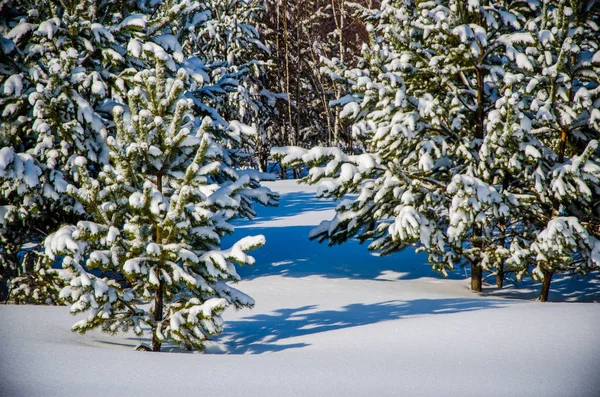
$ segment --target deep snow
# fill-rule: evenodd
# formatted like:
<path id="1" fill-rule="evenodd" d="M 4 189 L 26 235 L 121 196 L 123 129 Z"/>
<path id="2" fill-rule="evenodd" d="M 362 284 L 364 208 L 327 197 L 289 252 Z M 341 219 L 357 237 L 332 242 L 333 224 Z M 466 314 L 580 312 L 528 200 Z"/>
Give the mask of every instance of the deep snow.
<path id="1" fill-rule="evenodd" d="M 528 282 L 497 292 L 490 286 L 483 297 L 468 290 L 465 269 L 456 269 L 447 280 L 430 270 L 423 256 L 407 251 L 380 259 L 355 242 L 333 247 L 308 241 L 308 232 L 322 220 L 332 218 L 334 203 L 315 199 L 313 187 L 297 186 L 292 180 L 267 184 L 282 194 L 280 208 L 259 208 L 255 221 L 238 221 L 235 235 L 225 241 L 226 247 L 245 235 L 265 234 L 268 244 L 252 253 L 256 260 L 255 267 L 238 269 L 243 281 L 237 286 L 257 301 L 255 309 L 225 313 L 226 329 L 220 337 L 210 343 L 205 354 L 135 352 L 132 348 L 143 340 L 129 335 L 109 336 L 95 331 L 83 336 L 69 332 L 75 320 L 64 307 L 23 306 L 1 305 L 0 310 L 0 396 L 174 396 L 178 395 L 245 396 L 547 396 L 597 396 L 600 392 L 600 304 L 564 301 L 600 301 L 597 277 L 585 280 L 557 279 L 549 299 L 564 302 L 543 304 L 533 301 L 539 287 Z"/>

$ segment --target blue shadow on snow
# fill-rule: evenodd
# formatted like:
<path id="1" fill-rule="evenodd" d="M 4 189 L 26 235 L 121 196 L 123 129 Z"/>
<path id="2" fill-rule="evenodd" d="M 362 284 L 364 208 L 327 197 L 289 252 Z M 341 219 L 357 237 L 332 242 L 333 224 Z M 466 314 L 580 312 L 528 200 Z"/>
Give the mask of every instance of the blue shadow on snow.
<path id="1" fill-rule="evenodd" d="M 388 301 L 370 304 L 357 303 L 348 305 L 338 310 L 326 310 L 316 311 L 317 306 L 311 305 L 294 308 L 287 308 L 279 309 L 270 314 L 261 314 L 243 318 L 239 320 L 226 322 L 224 334 L 220 337 L 227 340 L 229 354 L 259 354 L 267 352 L 275 352 L 290 349 L 306 347 L 306 343 L 279 344 L 278 342 L 291 338 L 360 326 L 368 325 L 390 320 L 395 320 L 410 316 L 446 314 L 505 307 L 515 303 L 507 300 L 451 298 L 453 299 L 419 299 L 408 301 Z"/>
<path id="2" fill-rule="evenodd" d="M 368 251 L 366 245 L 361 245 L 355 240 L 331 247 L 324 243 L 309 240 L 308 235 L 313 226 L 287 226 L 283 227 L 248 228 L 237 229 L 233 236 L 233 241 L 225 240 L 223 247 L 227 247 L 239 239 L 248 235 L 264 235 L 266 239 L 266 245 L 249 253 L 256 259 L 256 265 L 252 267 L 244 266 L 237 268 L 242 279 L 248 280 L 263 276 L 278 275 L 289 277 L 306 277 L 312 275 L 319 275 L 330 278 L 349 278 L 374 279 L 387 273 L 386 279 L 412 279 L 424 277 L 442 277 L 439 273 L 433 270 L 427 262 L 425 254 L 415 254 L 414 249 L 410 248 L 385 257 L 381 257 Z M 462 279 L 466 276 L 459 271 L 455 271 L 450 274 L 451 278 Z"/>
<path id="3" fill-rule="evenodd" d="M 290 277 L 305 277 L 311 275 L 320 275 L 331 278 L 350 278 L 373 279 L 383 275 L 387 279 L 414 279 L 424 277 L 444 277 L 438 272 L 433 270 L 428 263 L 425 254 L 416 254 L 412 247 L 383 257 L 367 250 L 368 243 L 360 244 L 355 238 L 340 245 L 328 246 L 327 242 L 321 243 L 309 240 L 309 232 L 317 226 L 262 226 L 253 224 L 280 220 L 310 212 L 318 211 L 333 210 L 338 202 L 333 200 L 317 199 L 312 192 L 293 192 L 281 194 L 279 207 L 270 207 L 256 206 L 257 214 L 253 220 L 237 219 L 233 223 L 236 228 L 234 234 L 223 239 L 222 246 L 229 247 L 238 240 L 246 236 L 263 234 L 266 239 L 266 245 L 249 253 L 256 259 L 255 267 L 238 267 L 238 272 L 243 279 L 251 279 L 262 276 L 279 275 Z M 451 279 L 462 279 L 466 277 L 463 269 L 457 269 L 448 273 Z"/>

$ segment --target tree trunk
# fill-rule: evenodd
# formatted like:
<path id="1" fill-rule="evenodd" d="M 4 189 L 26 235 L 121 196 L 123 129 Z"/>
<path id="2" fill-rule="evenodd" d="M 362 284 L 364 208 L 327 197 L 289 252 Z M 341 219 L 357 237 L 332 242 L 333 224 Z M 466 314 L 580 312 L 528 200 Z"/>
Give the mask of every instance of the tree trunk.
<path id="1" fill-rule="evenodd" d="M 159 324 L 163 319 L 163 282 L 161 278 L 159 281 L 159 285 L 156 291 L 155 299 L 154 304 L 154 318 L 156 326 L 159 326 Z M 153 332 L 152 346 L 152 350 L 156 352 L 160 352 L 161 348 L 162 341 L 159 340 L 155 332 Z"/>
<path id="2" fill-rule="evenodd" d="M 471 290 L 478 292 L 482 292 L 482 276 L 483 272 L 481 266 L 477 264 L 471 264 Z"/>
<path id="3" fill-rule="evenodd" d="M 482 292 L 483 274 L 483 270 L 480 264 L 471 263 L 471 290 L 478 292 Z M 473 247 L 481 249 L 482 247 L 482 242 L 481 238 L 482 230 L 480 226 L 473 226 L 473 232 L 472 241 Z"/>
<path id="4" fill-rule="evenodd" d="M 476 119 L 475 138 L 480 140 L 484 138 L 484 72 L 480 69 L 476 67 L 477 87 L 477 104 Z M 471 266 L 471 289 L 478 292 L 482 292 L 482 278 L 483 272 L 480 265 L 472 263 Z M 473 229 L 472 241 L 475 248 L 483 249 L 482 230 L 481 226 L 474 226 Z"/>
<path id="5" fill-rule="evenodd" d="M 567 132 L 566 128 L 562 128 L 561 131 L 561 135 L 559 149 L 559 157 L 558 161 L 561 163 L 564 162 L 564 158 L 566 149 L 567 139 Z"/>
<path id="6" fill-rule="evenodd" d="M 498 288 L 503 288 L 504 272 L 505 274 L 504 264 L 501 263 L 498 265 L 496 279 L 496 284 Z"/>
<path id="7" fill-rule="evenodd" d="M 9 280 L 11 280 L 15 275 L 14 269 L 16 268 L 15 264 L 16 262 L 9 259 L 6 264 L 5 272 L 0 279 L 0 302 L 8 303 L 10 296 Z M 5 257 L 9 255 L 13 257 L 9 252 Z"/>
<path id="8" fill-rule="evenodd" d="M 296 46 L 296 67 L 299 72 L 302 68 L 301 37 L 300 32 L 304 19 L 303 10 L 302 6 L 303 2 L 296 0 L 296 12 L 298 15 L 299 20 L 296 24 L 295 36 Z M 297 145 L 300 138 L 300 122 L 302 115 L 301 113 L 303 108 L 301 103 L 300 86 L 300 80 L 299 76 L 296 76 L 295 80 L 295 101 L 296 107 L 295 116 L 296 116 L 293 142 L 293 145 Z M 295 178 L 296 174 L 294 174 Z"/>
<path id="9" fill-rule="evenodd" d="M 287 179 L 286 176 L 285 168 L 287 168 L 283 165 L 282 161 L 279 161 L 280 170 L 280 179 L 283 180 Z"/>
<path id="10" fill-rule="evenodd" d="M 339 5 L 339 9 L 336 10 L 336 5 L 334 0 L 331 1 L 333 17 L 339 37 L 338 38 L 338 56 L 341 63 L 344 64 L 344 51 L 345 47 L 343 31 L 344 27 L 344 0 L 340 1 Z M 334 110 L 335 114 L 334 122 L 333 141 L 333 145 L 335 146 L 339 145 L 341 129 L 340 110 L 337 106 Z M 340 98 L 342 92 L 340 86 L 336 90 L 335 95 L 336 99 Z M 339 12 L 339 18 L 337 17 Z"/>
<path id="11" fill-rule="evenodd" d="M 268 157 L 265 151 L 261 151 L 258 156 L 259 170 L 262 172 L 268 172 Z"/>
<path id="12" fill-rule="evenodd" d="M 163 319 L 163 302 L 164 286 L 162 278 L 158 271 L 157 274 L 159 280 L 159 284 L 155 292 L 154 307 L 154 325 L 152 343 L 152 350 L 156 352 L 160 352 L 162 341 L 157 337 L 156 332 L 156 328 L 161 326 L 160 324 Z M 156 177 L 156 187 L 158 191 L 162 194 L 162 175 L 160 172 Z M 162 242 L 162 234 L 161 228 L 157 226 L 156 233 L 156 243 L 161 244 Z"/>
<path id="13" fill-rule="evenodd" d="M 293 145 L 293 140 L 290 136 L 290 131 L 293 125 L 291 100 L 292 98 L 290 90 L 290 58 L 289 40 L 288 17 L 288 5 L 287 0 L 282 1 L 283 13 L 283 27 L 285 55 L 285 92 L 287 96 L 287 108 L 288 122 L 285 139 L 286 145 Z"/>
<path id="14" fill-rule="evenodd" d="M 540 293 L 539 300 L 541 302 L 547 302 L 549 297 L 551 282 L 554 272 L 549 270 L 548 270 L 543 269 L 542 272 L 544 276 Z"/>

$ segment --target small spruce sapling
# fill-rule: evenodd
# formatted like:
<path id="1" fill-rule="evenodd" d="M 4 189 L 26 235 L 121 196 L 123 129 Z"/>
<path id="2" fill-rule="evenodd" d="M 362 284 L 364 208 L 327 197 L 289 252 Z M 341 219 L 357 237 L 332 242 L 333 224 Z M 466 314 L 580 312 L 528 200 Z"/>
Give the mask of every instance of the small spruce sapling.
<path id="1" fill-rule="evenodd" d="M 60 293 L 62 297 L 72 301 L 72 313 L 87 312 L 89 317 L 74 324 L 73 331 L 83 332 L 96 328 L 111 333 L 130 330 L 141 336 L 145 327 L 150 329 L 153 351 L 159 351 L 165 341 L 189 348 L 202 349 L 206 338 L 222 331 L 223 322 L 220 315 L 227 306 L 238 308 L 253 306 L 253 300 L 227 283 L 239 280 L 234 264 L 254 264 L 254 259 L 245 253 L 264 244 L 264 236 L 246 237 L 227 249 L 220 249 L 220 238 L 233 231 L 228 221 L 240 212 L 243 191 L 249 188 L 252 182 L 248 176 L 241 176 L 223 162 L 223 147 L 214 139 L 208 119 L 201 122 L 192 113 L 192 101 L 186 96 L 189 80 L 187 73 L 180 68 L 175 78 L 166 77 L 164 62 L 158 59 L 156 68 L 137 73 L 132 81 L 133 87 L 128 93 L 128 107 L 116 107 L 113 112 L 117 136 L 106 139 L 110 150 L 110 161 L 95 179 L 87 173 L 85 157 L 78 157 L 77 164 L 81 177 L 81 187 L 69 186 L 69 193 L 85 206 L 91 217 L 90 221 L 80 221 L 77 225 L 65 226 L 45 240 L 46 252 L 52 257 L 64 255 L 63 266 L 72 273 L 71 284 Z M 100 270 L 101 276 L 96 276 L 95 270 Z"/>

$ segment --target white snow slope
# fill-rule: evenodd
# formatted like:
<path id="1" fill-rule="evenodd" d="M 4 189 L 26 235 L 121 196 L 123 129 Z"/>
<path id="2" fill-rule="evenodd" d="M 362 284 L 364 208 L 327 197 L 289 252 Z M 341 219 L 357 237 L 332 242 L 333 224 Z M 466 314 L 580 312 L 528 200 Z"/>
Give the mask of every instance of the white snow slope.
<path id="1" fill-rule="evenodd" d="M 538 286 L 526 284 L 497 293 L 490 285 L 484 297 L 468 291 L 464 270 L 458 269 L 448 280 L 431 271 L 423 256 L 406 251 L 382 259 L 374 256 L 356 242 L 333 247 L 308 241 L 308 231 L 322 220 L 332 218 L 334 203 L 314 199 L 314 189 L 286 181 L 268 184 L 283 195 L 280 208 L 262 208 L 254 222 L 240 221 L 235 234 L 225 245 L 244 235 L 265 234 L 268 244 L 255 252 L 256 267 L 240 269 L 240 289 L 257 300 L 255 309 L 225 313 L 226 331 L 209 345 L 205 354 L 188 354 L 170 349 L 162 354 L 132 351 L 141 340 L 131 335 L 112 336 L 94 332 L 82 336 L 69 331 L 75 320 L 65 307 L 22 306 L 0 305 L 0 396 L 180 396 L 184 395 L 269 397 L 304 396 L 525 396 L 595 397 L 600 395 L 600 310 L 599 299 L 598 277 L 586 280 L 557 279 L 549 299 L 562 302 L 542 304 L 534 301 Z"/>

